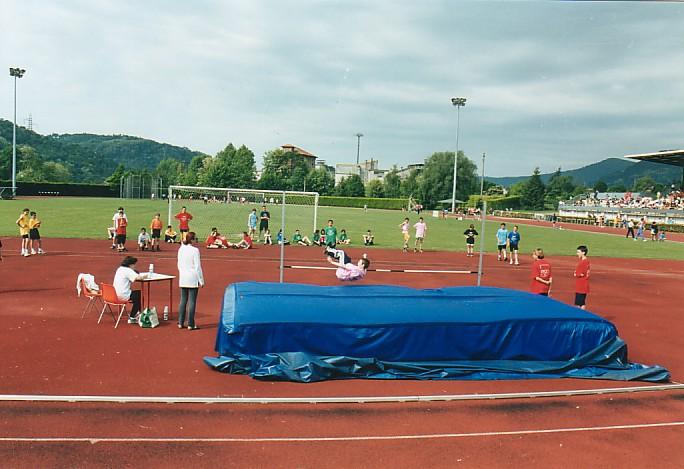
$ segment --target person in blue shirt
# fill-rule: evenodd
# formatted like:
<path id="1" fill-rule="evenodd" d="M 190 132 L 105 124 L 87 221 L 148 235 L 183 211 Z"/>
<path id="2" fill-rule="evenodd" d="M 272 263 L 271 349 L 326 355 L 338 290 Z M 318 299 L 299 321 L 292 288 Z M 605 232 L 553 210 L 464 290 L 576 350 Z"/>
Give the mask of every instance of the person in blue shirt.
<path id="1" fill-rule="evenodd" d="M 513 228 L 513 230 L 508 233 L 508 240 L 510 255 L 510 265 L 519 265 L 518 254 L 519 247 L 519 243 L 521 236 L 518 230 L 518 226 L 516 224 Z"/>
<path id="2" fill-rule="evenodd" d="M 501 261 L 503 258 L 503 262 L 507 260 L 507 250 L 506 252 L 508 236 L 508 231 L 505 223 L 501 223 L 499 230 L 498 229 L 496 233 L 497 243 L 497 260 Z"/>
<path id="3" fill-rule="evenodd" d="M 256 235 L 257 217 L 257 213 L 256 208 L 253 208 L 248 217 L 248 234 L 253 240 Z"/>

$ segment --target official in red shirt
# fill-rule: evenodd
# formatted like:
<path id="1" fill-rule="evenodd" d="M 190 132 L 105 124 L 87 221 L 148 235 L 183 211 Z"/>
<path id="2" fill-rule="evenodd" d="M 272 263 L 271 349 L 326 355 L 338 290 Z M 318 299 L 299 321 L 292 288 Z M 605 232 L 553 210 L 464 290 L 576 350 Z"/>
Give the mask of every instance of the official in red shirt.
<path id="1" fill-rule="evenodd" d="M 532 256 L 534 260 L 531 270 L 531 281 L 530 292 L 548 297 L 552 284 L 552 274 L 551 265 L 548 261 L 544 259 L 544 254 L 542 248 L 537 248 L 533 250 Z"/>
<path id="2" fill-rule="evenodd" d="M 183 206 L 178 214 L 174 215 L 176 219 L 179 220 L 179 230 L 181 234 L 181 241 L 184 241 L 189 230 L 189 221 L 193 219 L 192 214 L 188 213 L 186 208 L 187 207 Z"/>
<path id="3" fill-rule="evenodd" d="M 582 309 L 586 309 L 586 298 L 589 291 L 590 264 L 587 258 L 588 248 L 583 245 L 577 247 L 577 251 L 576 251 L 579 261 L 574 272 L 575 282 L 575 305 Z"/>

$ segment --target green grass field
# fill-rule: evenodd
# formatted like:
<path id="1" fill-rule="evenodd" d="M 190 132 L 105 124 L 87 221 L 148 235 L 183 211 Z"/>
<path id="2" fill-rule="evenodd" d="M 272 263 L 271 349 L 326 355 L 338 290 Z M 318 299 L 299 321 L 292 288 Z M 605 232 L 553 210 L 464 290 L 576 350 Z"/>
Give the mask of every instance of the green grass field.
<path id="1" fill-rule="evenodd" d="M 45 250 L 49 250 L 49 237 L 106 239 L 106 227 L 110 226 L 112 216 L 119 205 L 124 205 L 129 221 L 129 238 L 133 238 L 142 226 L 148 227 L 154 212 L 160 212 L 165 223 L 169 206 L 164 201 L 108 199 L 104 198 L 32 198 L 24 200 L 0 200 L 0 237 L 19 236 L 15 221 L 24 207 L 37 211 L 42 222 L 41 235 L 47 239 Z M 684 259 L 684 245 L 679 243 L 634 242 L 618 236 L 569 230 L 561 230 L 521 225 L 521 252 L 527 256 L 534 247 L 542 247 L 549 255 L 574 255 L 576 245 L 585 244 L 589 247 L 591 256 L 626 258 Z M 319 207 L 317 224 L 320 229 L 330 217 L 335 220 L 338 231 L 344 227 L 352 240 L 352 246 L 360 246 L 362 233 L 369 229 L 374 232 L 377 247 L 401 249 L 402 239 L 398 226 L 406 214 L 400 211 L 343 208 L 333 207 Z M 253 205 L 247 204 L 204 204 L 197 202 L 185 202 L 195 218 L 190 226 L 203 241 L 212 226 L 217 226 L 225 234 L 231 234 L 233 239 L 245 228 L 248 214 Z M 439 219 L 431 217 L 431 211 L 424 214 L 428 227 L 425 250 L 464 251 L 463 231 L 472 222 L 480 232 L 480 222 Z M 288 207 L 286 218 L 286 235 L 289 239 L 297 227 L 310 238 L 313 223 L 311 207 Z M 496 249 L 495 234 L 498 222 L 487 222 L 485 250 L 490 253 Z M 272 216 L 271 225 L 274 240 L 280 224 L 280 208 L 269 207 Z M 411 224 L 419 217 L 410 213 Z"/>

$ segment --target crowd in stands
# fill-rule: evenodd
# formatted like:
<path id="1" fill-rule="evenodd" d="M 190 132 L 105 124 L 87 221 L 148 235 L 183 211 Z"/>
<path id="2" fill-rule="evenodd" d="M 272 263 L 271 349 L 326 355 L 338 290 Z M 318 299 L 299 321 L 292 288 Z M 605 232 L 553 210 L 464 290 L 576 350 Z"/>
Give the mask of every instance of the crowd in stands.
<path id="1" fill-rule="evenodd" d="M 668 194 L 664 195 L 659 192 L 653 197 L 643 195 L 639 193 L 626 192 L 622 193 L 595 193 L 582 197 L 577 198 L 565 203 L 564 205 L 595 207 L 626 208 L 641 208 L 671 210 L 684 210 L 684 192 L 680 191 L 673 191 Z"/>

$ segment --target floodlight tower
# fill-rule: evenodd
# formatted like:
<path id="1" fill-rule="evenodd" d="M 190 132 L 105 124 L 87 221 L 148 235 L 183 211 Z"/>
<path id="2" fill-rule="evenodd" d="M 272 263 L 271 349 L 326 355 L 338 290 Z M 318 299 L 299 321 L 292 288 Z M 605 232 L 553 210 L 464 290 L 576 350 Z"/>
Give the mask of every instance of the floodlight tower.
<path id="1" fill-rule="evenodd" d="M 355 135 L 357 138 L 357 155 L 356 162 L 357 166 L 359 165 L 360 149 L 360 140 L 364 135 L 361 133 L 356 133 Z"/>
<path id="2" fill-rule="evenodd" d="M 14 78 L 14 110 L 13 133 L 13 140 L 12 163 L 12 196 L 16 198 L 16 126 L 17 88 L 17 79 L 22 78 L 26 70 L 21 68 L 15 67 L 10 67 L 10 76 Z"/>
<path id="3" fill-rule="evenodd" d="M 455 97 L 451 99 L 451 104 L 457 108 L 457 118 L 456 141 L 456 151 L 454 161 L 453 181 L 452 196 L 452 214 L 455 213 L 456 190 L 457 180 L 457 160 L 459 148 L 459 137 L 460 115 L 460 108 L 465 106 L 466 102 L 466 98 L 462 97 Z"/>

